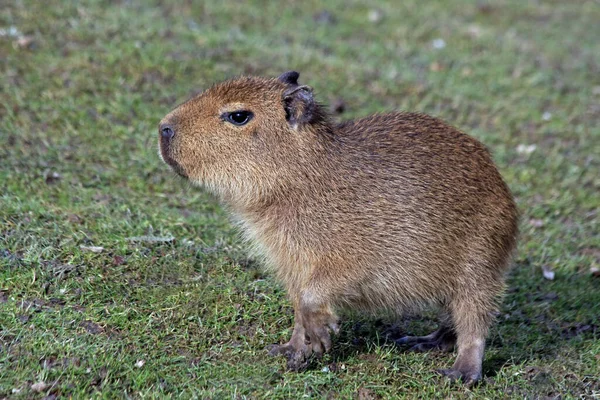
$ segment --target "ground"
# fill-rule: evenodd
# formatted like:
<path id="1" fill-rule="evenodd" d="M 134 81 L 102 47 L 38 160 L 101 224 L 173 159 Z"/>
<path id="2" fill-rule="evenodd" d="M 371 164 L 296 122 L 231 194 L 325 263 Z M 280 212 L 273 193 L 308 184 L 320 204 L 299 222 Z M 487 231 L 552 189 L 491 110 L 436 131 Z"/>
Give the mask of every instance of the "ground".
<path id="1" fill-rule="evenodd" d="M 0 398 L 262 398 L 266 399 L 309 398 L 598 398 L 600 394 L 600 265 L 599 202 L 600 177 L 600 4 L 596 1 L 394 1 L 366 3 L 357 1 L 299 2 L 224 1 L 216 2 L 68 1 L 9 0 L 0 7 L 0 342 Z M 291 333 L 292 311 L 282 289 L 251 257 L 216 200 L 173 175 L 157 158 L 157 123 L 172 107 L 216 81 L 240 74 L 276 75 L 293 68 L 340 120 L 388 110 L 416 110 L 441 117 L 486 143 L 517 200 L 521 215 L 521 237 L 503 306 L 488 340 L 482 384 L 469 389 L 446 381 L 434 371 L 451 366 L 453 354 L 409 353 L 387 341 L 383 332 L 393 324 L 399 333 L 424 334 L 436 327 L 435 315 L 411 316 L 399 321 L 352 315 L 345 320 L 332 352 L 303 373 L 286 372 L 284 359 L 267 357 L 265 347 L 286 340 Z"/>

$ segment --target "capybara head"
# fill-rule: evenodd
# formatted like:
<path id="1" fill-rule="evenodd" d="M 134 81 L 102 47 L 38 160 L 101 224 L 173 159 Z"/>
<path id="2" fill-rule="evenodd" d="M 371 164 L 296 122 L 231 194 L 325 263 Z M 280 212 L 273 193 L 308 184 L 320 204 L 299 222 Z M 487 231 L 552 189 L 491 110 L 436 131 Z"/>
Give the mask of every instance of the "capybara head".
<path id="1" fill-rule="evenodd" d="M 161 158 L 178 173 L 194 183 L 205 186 L 218 194 L 228 197 L 266 191 L 283 182 L 281 175 L 286 173 L 295 158 L 301 157 L 305 147 L 300 144 L 306 140 L 306 127 L 313 123 L 322 125 L 325 118 L 320 108 L 314 101 L 311 87 L 297 84 L 298 73 L 290 71 L 277 78 L 242 77 L 218 84 L 180 105 L 162 119 L 159 125 L 159 145 Z"/>

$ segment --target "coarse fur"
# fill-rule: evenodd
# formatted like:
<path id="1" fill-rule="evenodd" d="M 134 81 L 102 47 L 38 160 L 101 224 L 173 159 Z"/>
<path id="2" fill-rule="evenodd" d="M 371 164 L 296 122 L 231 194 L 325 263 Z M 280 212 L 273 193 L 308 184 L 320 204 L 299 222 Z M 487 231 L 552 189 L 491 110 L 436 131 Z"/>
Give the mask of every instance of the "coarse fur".
<path id="1" fill-rule="evenodd" d="M 504 274 L 509 266 L 517 235 L 517 212 L 513 199 L 485 147 L 478 141 L 438 119 L 423 114 L 403 112 L 375 115 L 339 124 L 332 124 L 324 108 L 314 101 L 311 88 L 297 84 L 298 74 L 292 71 L 276 78 L 242 77 L 218 84 L 174 109 L 160 122 L 160 156 L 179 174 L 215 193 L 232 213 L 247 238 L 256 245 L 279 280 L 285 285 L 295 310 L 296 323 L 291 341 L 271 351 L 288 355 L 290 369 L 303 369 L 310 354 L 320 354 L 331 347 L 330 330 L 337 331 L 337 312 L 342 309 L 387 310 L 398 314 L 434 303 L 445 311 L 439 331 L 429 336 L 404 338 L 399 341 L 419 349 L 458 347 L 458 359 L 447 375 L 472 383 L 480 379 L 484 342 L 504 286 Z M 250 111 L 254 117 L 239 127 L 225 118 L 233 111 Z"/>

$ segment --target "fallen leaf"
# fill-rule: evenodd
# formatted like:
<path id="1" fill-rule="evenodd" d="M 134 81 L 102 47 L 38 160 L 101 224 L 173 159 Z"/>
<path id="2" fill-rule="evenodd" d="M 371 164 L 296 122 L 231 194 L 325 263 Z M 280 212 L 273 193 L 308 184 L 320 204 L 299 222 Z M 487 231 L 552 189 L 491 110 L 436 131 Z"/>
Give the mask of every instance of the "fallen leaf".
<path id="1" fill-rule="evenodd" d="M 41 392 L 45 391 L 48 387 L 48 386 L 45 382 L 41 381 L 32 385 L 31 388 L 34 392 Z"/>
<path id="2" fill-rule="evenodd" d="M 105 248 L 98 246 L 85 246 L 81 245 L 80 248 L 81 249 L 85 251 L 90 251 L 94 253 L 99 253 L 105 250 L 103 249 Z"/>
<path id="3" fill-rule="evenodd" d="M 550 266 L 544 265 L 542 268 L 544 278 L 548 280 L 554 280 L 555 276 L 555 272 L 552 270 Z"/>

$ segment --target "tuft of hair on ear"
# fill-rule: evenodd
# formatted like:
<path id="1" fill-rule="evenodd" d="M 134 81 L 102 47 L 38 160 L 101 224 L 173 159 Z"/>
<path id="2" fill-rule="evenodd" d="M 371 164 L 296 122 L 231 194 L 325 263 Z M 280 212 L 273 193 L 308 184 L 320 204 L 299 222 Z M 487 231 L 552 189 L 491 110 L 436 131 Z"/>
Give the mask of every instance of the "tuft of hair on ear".
<path id="1" fill-rule="evenodd" d="M 295 71 L 287 71 L 279 76 L 277 79 L 283 83 L 294 86 L 297 86 L 298 84 L 299 73 Z"/>

